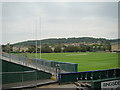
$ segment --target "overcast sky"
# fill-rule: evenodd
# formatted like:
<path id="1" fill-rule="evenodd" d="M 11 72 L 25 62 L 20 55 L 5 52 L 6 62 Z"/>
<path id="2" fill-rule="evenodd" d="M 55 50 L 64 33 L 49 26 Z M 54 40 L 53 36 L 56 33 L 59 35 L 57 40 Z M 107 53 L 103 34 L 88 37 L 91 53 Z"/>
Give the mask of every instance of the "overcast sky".
<path id="1" fill-rule="evenodd" d="M 3 30 L 2 43 L 4 44 L 9 42 L 11 43 L 15 43 L 21 41 L 37 39 L 55 38 L 59 38 L 78 37 L 91 37 L 104 38 L 111 39 L 118 38 L 118 3 L 116 2 L 38 2 L 18 2 L 6 2 L 2 3 L 2 22 Z M 37 28 L 37 38 L 35 32 Z"/>

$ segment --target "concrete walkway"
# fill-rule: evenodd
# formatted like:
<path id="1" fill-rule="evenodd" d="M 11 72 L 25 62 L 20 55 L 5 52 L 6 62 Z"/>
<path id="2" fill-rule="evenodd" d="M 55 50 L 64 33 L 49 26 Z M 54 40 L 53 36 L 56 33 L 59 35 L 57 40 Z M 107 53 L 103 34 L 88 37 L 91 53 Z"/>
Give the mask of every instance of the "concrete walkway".
<path id="1" fill-rule="evenodd" d="M 43 80 L 29 81 L 23 82 L 13 83 L 7 84 L 3 84 L 2 87 L 3 90 L 8 89 L 12 89 L 10 90 L 16 89 L 29 88 L 40 86 L 47 85 L 55 83 L 57 83 L 57 81 L 50 79 L 45 79 L 47 80 Z"/>
<path id="2" fill-rule="evenodd" d="M 76 85 L 71 83 L 67 84 L 64 84 L 58 85 L 58 83 L 56 84 L 46 85 L 38 87 L 36 88 L 76 88 Z"/>

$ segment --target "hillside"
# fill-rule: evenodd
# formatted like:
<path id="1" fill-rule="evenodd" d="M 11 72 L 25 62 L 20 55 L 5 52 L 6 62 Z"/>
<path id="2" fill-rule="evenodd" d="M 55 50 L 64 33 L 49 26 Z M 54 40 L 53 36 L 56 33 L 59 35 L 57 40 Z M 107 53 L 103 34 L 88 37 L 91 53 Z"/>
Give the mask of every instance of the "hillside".
<path id="1" fill-rule="evenodd" d="M 41 44 L 56 44 L 69 43 L 105 43 L 107 41 L 111 41 L 109 42 L 114 43 L 118 42 L 118 39 L 114 39 L 110 40 L 102 38 L 98 38 L 86 37 L 83 37 L 79 38 L 66 38 L 68 39 L 64 38 L 60 38 L 56 39 L 58 38 L 47 39 L 41 40 Z M 35 45 L 36 41 L 34 40 L 27 40 L 29 41 L 18 42 L 20 43 L 11 44 L 14 46 L 26 46 Z M 37 40 L 37 44 L 40 45 L 40 40 Z"/>

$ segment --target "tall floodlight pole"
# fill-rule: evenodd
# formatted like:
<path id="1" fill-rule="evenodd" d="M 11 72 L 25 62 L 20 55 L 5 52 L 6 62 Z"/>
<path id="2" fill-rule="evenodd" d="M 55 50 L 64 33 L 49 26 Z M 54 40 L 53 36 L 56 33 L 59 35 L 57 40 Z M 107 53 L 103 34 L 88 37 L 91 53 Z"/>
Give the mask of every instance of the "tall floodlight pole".
<path id="1" fill-rule="evenodd" d="M 35 57 L 36 55 L 36 70 L 37 68 L 37 46 L 38 48 L 37 43 L 37 21 L 36 19 L 35 28 L 35 33 L 36 41 L 35 42 L 36 52 Z"/>
<path id="2" fill-rule="evenodd" d="M 36 46 L 35 44 L 36 48 L 36 60 L 38 56 L 37 54 L 38 48 L 37 50 L 38 45 L 37 36 L 38 38 L 37 32 L 38 34 L 38 23 L 39 25 L 39 34 L 40 40 L 39 45 L 40 43 L 40 48 L 39 53 L 40 51 L 40 57 L 39 57 L 41 60 L 41 16 L 37 18 L 39 19 L 36 20 L 36 31 L 35 29 L 36 35 L 35 33 L 36 37 Z M 39 21 L 38 22 L 38 20 L 39 20 Z"/>
<path id="3" fill-rule="evenodd" d="M 39 23 L 40 27 L 39 25 L 40 30 L 39 28 L 40 34 L 39 32 L 40 40 L 40 57 L 39 57 L 41 60 L 41 15 L 39 18 Z"/>
<path id="4" fill-rule="evenodd" d="M 35 58 L 36 62 L 35 60 L 36 70 L 35 72 L 36 84 L 37 87 L 37 25 L 38 27 L 37 23 L 37 19 L 36 18 L 35 25 L 35 36 L 36 42 L 35 40 L 35 45 L 36 49 L 35 47 L 36 55 L 35 53 L 36 59 Z"/>

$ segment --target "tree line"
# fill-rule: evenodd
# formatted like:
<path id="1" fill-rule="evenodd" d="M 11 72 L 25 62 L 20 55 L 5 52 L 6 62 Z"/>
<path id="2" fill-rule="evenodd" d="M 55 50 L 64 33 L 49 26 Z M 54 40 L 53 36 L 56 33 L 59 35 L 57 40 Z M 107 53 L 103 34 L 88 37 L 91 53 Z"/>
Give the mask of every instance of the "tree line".
<path id="1" fill-rule="evenodd" d="M 46 44 L 57 44 L 70 43 L 85 43 L 83 42 L 88 43 L 99 43 L 103 44 L 107 41 L 112 42 L 110 43 L 114 42 L 118 42 L 119 39 L 112 39 L 114 40 L 110 39 L 110 40 L 104 38 L 100 38 L 86 37 L 80 37 L 76 38 L 75 37 L 71 38 L 55 38 L 49 39 L 37 40 L 38 43 L 37 42 L 38 45 L 43 44 L 41 45 Z M 11 45 L 15 46 L 28 46 L 35 45 L 36 41 L 36 40 L 29 40 L 27 41 L 19 42 Z"/>
<path id="2" fill-rule="evenodd" d="M 106 41 L 103 45 L 102 43 L 100 44 L 95 44 L 89 45 L 81 44 L 77 46 L 73 45 L 69 45 L 67 46 L 63 44 L 44 44 L 38 47 L 34 46 L 36 45 L 31 45 L 30 48 L 29 46 L 27 50 L 20 50 L 20 48 L 15 52 L 24 52 L 33 53 L 37 53 L 35 52 L 40 53 L 40 52 L 43 53 L 53 53 L 68 52 L 90 52 L 105 51 L 111 51 L 111 45 L 109 41 Z M 2 45 L 2 48 L 3 52 L 14 52 L 13 49 L 13 45 L 9 44 L 5 45 Z"/>
<path id="3" fill-rule="evenodd" d="M 37 52 L 40 53 L 38 52 L 45 53 L 54 53 L 69 52 L 90 52 L 105 51 L 111 51 L 111 45 L 110 44 L 102 45 L 95 44 L 93 45 L 85 45 L 83 44 L 79 46 L 68 45 L 70 46 L 66 46 L 62 45 L 64 46 L 60 45 L 57 45 L 53 47 L 48 45 L 43 46 L 45 45 L 41 46 L 41 48 L 37 48 Z M 25 52 L 34 53 L 36 52 L 36 48 L 35 47 L 33 48 L 32 46 L 31 48 L 27 48 L 29 49 Z"/>

